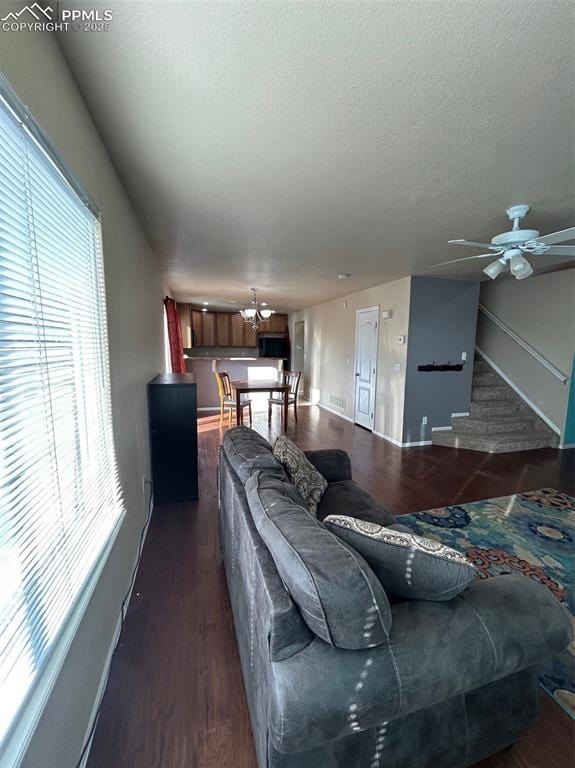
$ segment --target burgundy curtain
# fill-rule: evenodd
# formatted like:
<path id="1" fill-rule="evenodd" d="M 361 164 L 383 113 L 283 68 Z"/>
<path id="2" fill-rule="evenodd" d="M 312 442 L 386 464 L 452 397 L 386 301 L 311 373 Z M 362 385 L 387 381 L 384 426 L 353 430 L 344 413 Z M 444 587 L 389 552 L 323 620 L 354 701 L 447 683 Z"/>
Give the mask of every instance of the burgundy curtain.
<path id="1" fill-rule="evenodd" d="M 168 335 L 172 372 L 175 373 L 185 373 L 186 369 L 183 354 L 183 344 L 180 320 L 176 303 L 172 298 L 166 296 L 164 299 L 164 304 L 167 320 Z"/>

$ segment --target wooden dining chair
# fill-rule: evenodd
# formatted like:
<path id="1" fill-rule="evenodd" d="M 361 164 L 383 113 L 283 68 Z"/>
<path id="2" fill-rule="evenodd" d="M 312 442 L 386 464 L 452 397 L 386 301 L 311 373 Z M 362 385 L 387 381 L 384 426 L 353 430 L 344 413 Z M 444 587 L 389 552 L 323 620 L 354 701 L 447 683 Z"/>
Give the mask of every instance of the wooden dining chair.
<path id="1" fill-rule="evenodd" d="M 217 383 L 220 402 L 220 426 L 223 426 L 224 416 L 225 412 L 228 411 L 228 426 L 231 428 L 236 410 L 236 402 L 234 397 L 229 375 L 227 371 L 216 371 L 215 374 Z M 249 410 L 249 425 L 252 426 L 252 407 L 251 400 L 244 398 L 241 404 L 243 408 L 247 407 Z"/>
<path id="2" fill-rule="evenodd" d="M 297 399 L 299 386 L 301 375 L 301 371 L 285 371 L 282 375 L 282 381 L 284 385 L 289 385 L 288 404 L 288 410 L 290 405 L 294 405 L 294 414 L 296 423 L 298 419 L 297 412 Z M 279 405 L 283 412 L 284 401 L 284 397 L 283 393 L 273 393 L 268 400 L 268 423 L 271 423 L 272 405 Z"/>

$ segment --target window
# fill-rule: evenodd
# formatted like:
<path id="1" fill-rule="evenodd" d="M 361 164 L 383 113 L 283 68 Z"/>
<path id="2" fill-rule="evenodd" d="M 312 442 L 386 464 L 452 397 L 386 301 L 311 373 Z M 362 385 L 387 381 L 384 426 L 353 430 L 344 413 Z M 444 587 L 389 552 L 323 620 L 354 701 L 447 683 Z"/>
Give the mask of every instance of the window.
<path id="1" fill-rule="evenodd" d="M 98 215 L 78 193 L 78 188 L 54 156 L 23 106 L 0 82 L 0 742 L 5 741 L 70 620 L 122 516 L 122 507 L 113 445 L 101 233 Z"/>

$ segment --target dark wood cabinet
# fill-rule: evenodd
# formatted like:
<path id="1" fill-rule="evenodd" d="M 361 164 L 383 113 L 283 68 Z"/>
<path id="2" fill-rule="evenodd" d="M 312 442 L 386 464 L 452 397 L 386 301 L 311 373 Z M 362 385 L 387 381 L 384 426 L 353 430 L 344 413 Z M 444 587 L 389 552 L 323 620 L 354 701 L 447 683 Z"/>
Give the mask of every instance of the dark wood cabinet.
<path id="1" fill-rule="evenodd" d="M 192 327 L 190 305 L 186 303 L 178 303 L 177 308 L 180 320 L 182 340 L 184 348 L 192 346 Z"/>
<path id="2" fill-rule="evenodd" d="M 156 504 L 162 504 L 198 500 L 197 406 L 197 397 L 195 377 L 191 374 L 161 374 L 148 383 L 148 400 L 152 479 L 154 500 Z"/>
<path id="3" fill-rule="evenodd" d="M 226 347 L 231 345 L 231 313 L 223 313 L 215 313 L 216 323 L 216 345 L 222 347 Z"/>
<path id="4" fill-rule="evenodd" d="M 231 346 L 241 347 L 248 346 L 245 342 L 245 326 L 247 325 L 238 312 L 231 315 L 230 323 L 231 321 Z"/>
<path id="5" fill-rule="evenodd" d="M 243 320 L 239 313 L 223 312 L 205 312 L 193 309 L 188 305 L 178 305 L 182 326 L 182 336 L 185 347 L 257 347 L 257 334 L 251 326 Z M 284 333 L 287 326 L 288 316 L 284 314 L 273 314 L 270 318 L 260 323 L 259 332 Z"/>

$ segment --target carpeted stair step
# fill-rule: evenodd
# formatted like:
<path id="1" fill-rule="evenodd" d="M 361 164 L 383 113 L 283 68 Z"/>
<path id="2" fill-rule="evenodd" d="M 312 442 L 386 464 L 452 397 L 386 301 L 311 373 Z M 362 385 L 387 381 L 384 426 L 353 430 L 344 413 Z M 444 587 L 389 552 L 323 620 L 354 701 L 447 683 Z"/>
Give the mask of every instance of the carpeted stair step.
<path id="1" fill-rule="evenodd" d="M 453 428 L 453 432 L 464 434 L 485 435 L 494 435 L 507 432 L 526 433 L 532 434 L 536 428 L 535 421 L 531 418 L 527 418 L 520 413 L 509 415 L 507 413 L 504 415 L 493 415 L 489 414 L 481 417 L 474 416 L 464 417 L 459 417 L 452 420 Z"/>
<path id="2" fill-rule="evenodd" d="M 506 386 L 494 385 L 488 385 L 478 386 L 473 382 L 471 402 L 488 401 L 501 401 L 513 399 L 513 397 L 510 391 Z"/>
<path id="3" fill-rule="evenodd" d="M 480 386 L 497 386 L 501 384 L 501 380 L 494 372 L 490 371 L 484 371 L 478 372 L 474 371 L 473 382 L 473 387 Z"/>
<path id="4" fill-rule="evenodd" d="M 542 433 L 508 432 L 503 432 L 493 435 L 484 435 L 461 433 L 454 430 L 450 431 L 432 432 L 432 441 L 434 445 L 493 453 L 503 453 L 539 449 L 547 447 L 554 447 L 548 435 Z"/>
<path id="5" fill-rule="evenodd" d="M 515 415 L 519 413 L 519 406 L 511 400 L 495 401 L 471 401 L 470 410 L 470 417 L 479 418 L 492 415 Z"/>

